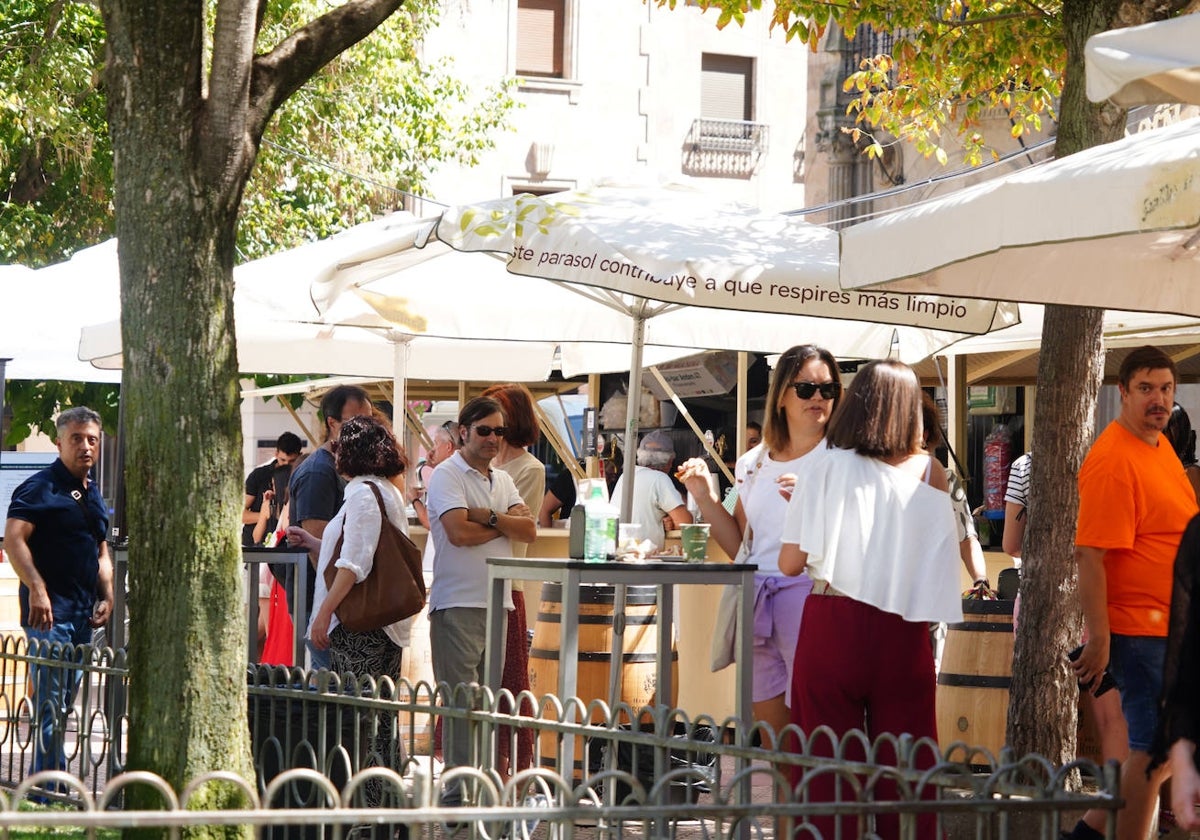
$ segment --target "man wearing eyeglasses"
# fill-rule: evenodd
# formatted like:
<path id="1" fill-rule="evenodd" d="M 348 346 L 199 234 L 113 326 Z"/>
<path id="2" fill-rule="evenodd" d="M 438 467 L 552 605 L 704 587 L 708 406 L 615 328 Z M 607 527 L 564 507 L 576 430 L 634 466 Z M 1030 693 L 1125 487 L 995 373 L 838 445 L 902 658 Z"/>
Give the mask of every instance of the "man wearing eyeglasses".
<path id="1" fill-rule="evenodd" d="M 460 449 L 439 465 L 430 476 L 427 501 L 434 549 L 433 582 L 429 593 L 430 647 L 435 681 L 454 687 L 462 683 L 483 683 L 487 609 L 487 557 L 511 556 L 511 541 L 531 543 L 537 534 L 533 512 L 523 502 L 510 475 L 490 467 L 504 433 L 504 418 L 500 404 L 492 398 L 477 397 L 464 404 L 458 417 Z M 465 721 L 445 718 L 443 744 L 446 769 L 469 763 L 469 733 Z M 443 789 L 440 803 L 451 808 L 463 804 L 462 785 L 452 783 Z M 514 608 L 506 583 L 505 609 Z M 464 699 L 456 693 L 447 699 L 452 703 Z"/>

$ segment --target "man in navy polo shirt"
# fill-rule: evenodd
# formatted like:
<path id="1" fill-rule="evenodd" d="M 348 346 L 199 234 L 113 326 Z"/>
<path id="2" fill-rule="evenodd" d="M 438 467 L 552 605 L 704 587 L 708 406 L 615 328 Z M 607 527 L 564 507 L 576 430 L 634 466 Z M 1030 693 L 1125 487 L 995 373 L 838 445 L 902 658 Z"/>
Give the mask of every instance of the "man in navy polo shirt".
<path id="1" fill-rule="evenodd" d="M 56 421 L 58 460 L 21 483 L 12 495 L 5 527 L 5 549 L 21 583 L 19 589 L 21 624 L 36 656 L 35 642 L 81 645 L 91 642 L 93 628 L 106 624 L 113 606 L 113 569 L 106 542 L 108 523 L 107 509 L 96 483 L 88 478 L 99 454 L 101 419 L 91 408 L 77 407 L 61 412 Z M 82 673 L 74 669 L 36 665 L 30 670 L 40 737 L 36 740 L 31 771 L 66 768 L 63 735 L 65 719 Z"/>

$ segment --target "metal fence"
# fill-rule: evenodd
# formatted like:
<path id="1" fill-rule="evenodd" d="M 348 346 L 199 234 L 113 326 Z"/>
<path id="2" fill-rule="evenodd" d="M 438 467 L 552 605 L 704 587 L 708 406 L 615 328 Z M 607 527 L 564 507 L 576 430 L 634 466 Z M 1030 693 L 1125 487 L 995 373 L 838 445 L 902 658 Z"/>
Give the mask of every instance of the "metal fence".
<path id="1" fill-rule="evenodd" d="M 209 774 L 178 793 L 150 774 L 125 772 L 126 667 L 123 653 L 84 647 L 27 649 L 25 639 L 7 638 L 0 647 L 4 721 L 0 753 L 0 828 L 46 826 L 102 827 L 228 825 L 258 826 L 263 837 L 312 838 L 423 836 L 502 837 L 678 837 L 691 840 L 725 837 L 871 837 L 884 822 L 898 823 L 899 836 L 960 838 L 1057 837 L 1060 825 L 1090 806 L 1113 812 L 1119 807 L 1117 767 L 1098 768 L 1085 761 L 1059 768 L 1038 757 L 992 756 L 958 746 L 945 755 L 931 741 L 884 737 L 872 743 L 860 732 L 838 739 L 826 729 L 804 734 L 790 727 L 777 738 L 765 726 L 746 731 L 733 720 L 691 719 L 681 709 L 634 709 L 546 697 L 495 695 L 479 686 L 441 687 L 263 667 L 248 670 L 248 714 L 256 777 L 247 781 L 226 773 Z M 83 673 L 72 709 L 56 727 L 68 760 L 63 771 L 29 775 L 38 714 L 24 687 L 31 666 Z M 468 728 L 472 751 L 471 766 L 444 771 L 430 753 L 437 719 Z M 533 730 L 535 766 L 502 780 L 494 759 L 498 742 L 506 737 L 515 756 L 517 732 Z M 194 792 L 207 785 L 229 785 L 242 792 L 244 808 L 220 811 L 188 810 Z M 141 812 L 122 809 L 130 785 L 149 785 L 160 791 L 162 810 Z M 465 808 L 439 807 L 442 788 L 458 779 L 467 793 Z M 816 790 L 832 781 L 843 782 L 834 801 L 819 801 Z M 67 807 L 16 810 L 27 797 L 55 802 Z M 1081 767 L 1095 780 L 1090 793 L 1073 790 Z M 498 710 L 523 707 L 526 717 Z"/>

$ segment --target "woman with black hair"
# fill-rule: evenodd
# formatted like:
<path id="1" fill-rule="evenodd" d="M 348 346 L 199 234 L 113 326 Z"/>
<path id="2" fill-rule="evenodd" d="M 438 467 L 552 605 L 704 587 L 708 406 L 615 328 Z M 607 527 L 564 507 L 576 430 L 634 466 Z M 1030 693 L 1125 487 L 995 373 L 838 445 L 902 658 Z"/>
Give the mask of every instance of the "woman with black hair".
<path id="1" fill-rule="evenodd" d="M 1200 502 L 1200 466 L 1197 462 L 1196 449 L 1196 432 L 1192 427 L 1186 410 L 1178 403 L 1174 403 L 1171 414 L 1164 432 L 1181 462 L 1198 500 Z"/>

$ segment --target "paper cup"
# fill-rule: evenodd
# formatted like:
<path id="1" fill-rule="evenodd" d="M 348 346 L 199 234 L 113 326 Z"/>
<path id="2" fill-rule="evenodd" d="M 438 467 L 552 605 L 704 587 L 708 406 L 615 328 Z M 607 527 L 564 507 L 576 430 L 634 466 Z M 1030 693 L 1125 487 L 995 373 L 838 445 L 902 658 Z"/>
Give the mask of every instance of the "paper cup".
<path id="1" fill-rule="evenodd" d="M 708 523 L 683 524 L 680 529 L 681 533 L 681 543 L 684 559 L 688 562 L 704 562 L 707 557 L 707 545 L 710 527 Z"/>

